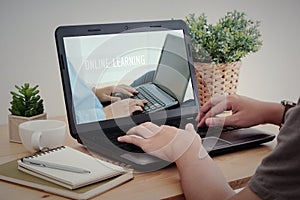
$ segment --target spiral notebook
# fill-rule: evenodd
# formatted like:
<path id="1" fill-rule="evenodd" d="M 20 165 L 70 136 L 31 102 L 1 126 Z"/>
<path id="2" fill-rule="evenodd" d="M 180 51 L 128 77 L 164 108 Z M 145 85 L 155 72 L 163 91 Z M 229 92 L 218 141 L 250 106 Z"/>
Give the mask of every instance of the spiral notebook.
<path id="1" fill-rule="evenodd" d="M 18 160 L 18 169 L 22 171 L 32 175 L 57 184 L 61 186 L 65 187 L 69 189 L 75 189 L 94 183 L 101 181 L 124 174 L 132 174 L 127 178 L 129 179 L 133 177 L 131 170 L 122 167 L 115 164 L 104 161 L 93 157 L 74 149 L 67 146 L 63 146 L 44 152 L 40 153 L 30 156 Z M 77 172 L 78 168 L 84 171 L 82 172 Z M 66 168 L 60 168 L 61 166 Z M 46 163 L 45 165 L 42 163 Z M 75 169 L 75 171 L 71 170 Z"/>

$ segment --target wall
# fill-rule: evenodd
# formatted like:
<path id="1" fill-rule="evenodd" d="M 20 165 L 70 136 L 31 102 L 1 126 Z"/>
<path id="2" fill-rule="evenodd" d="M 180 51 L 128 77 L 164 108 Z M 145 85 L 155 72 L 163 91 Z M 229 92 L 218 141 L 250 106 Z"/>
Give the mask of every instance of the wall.
<path id="1" fill-rule="evenodd" d="M 1 95 L 0 124 L 7 123 L 7 116 L 11 98 L 9 91 L 14 90 L 14 85 L 26 82 L 40 86 L 41 94 L 45 101 L 45 107 L 49 117 L 65 115 L 64 103 L 55 45 L 54 34 L 55 28 L 60 25 L 102 23 L 169 19 L 183 19 L 189 12 L 198 14 L 205 12 L 208 17 L 209 22 L 214 22 L 228 11 L 237 10 L 246 12 L 249 17 L 253 19 L 261 20 L 261 30 L 263 37 L 263 47 L 259 52 L 246 57 L 243 61 L 238 92 L 241 94 L 265 100 L 278 102 L 282 99 L 297 100 L 299 93 L 294 89 L 300 86 L 298 59 L 300 40 L 300 29 L 298 19 L 300 19 L 300 1 L 296 0 L 263 0 L 240 1 L 234 0 L 195 0 L 177 1 L 167 0 L 163 1 L 157 0 L 147 1 L 131 0 L 123 1 L 91 0 L 87 1 L 73 0 L 53 0 L 49 1 L 31 0 L 22 1 L 16 0 L 1 0 L 0 7 L 0 25 L 1 29 L 0 46 L 1 70 L 0 76 L 1 84 L 0 91 Z"/>

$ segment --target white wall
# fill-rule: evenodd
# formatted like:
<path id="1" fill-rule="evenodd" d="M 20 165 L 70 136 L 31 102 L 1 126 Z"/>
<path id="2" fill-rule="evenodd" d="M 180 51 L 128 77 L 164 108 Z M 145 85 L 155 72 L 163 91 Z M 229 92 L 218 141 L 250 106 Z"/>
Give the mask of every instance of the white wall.
<path id="1" fill-rule="evenodd" d="M 167 0 L 163 1 L 159 0 L 144 1 L 138 0 L 117 1 L 97 0 L 82 1 L 78 0 L 28 0 L 24 1 L 16 0 L 1 0 L 0 5 L 0 47 L 1 69 L 0 78 L 1 82 L 0 91 L 1 96 L 0 105 L 0 124 L 7 123 L 7 116 L 11 98 L 9 91 L 14 90 L 14 85 L 28 82 L 33 85 L 37 84 L 40 86 L 41 94 L 45 101 L 45 108 L 49 117 L 64 115 L 65 111 L 63 96 L 54 39 L 54 30 L 58 25 L 100 23 L 170 19 L 182 19 L 189 13 L 200 13 L 205 12 L 210 22 L 214 22 L 228 11 L 237 10 L 246 12 L 249 17 L 253 19 L 261 20 L 261 30 L 263 37 L 263 48 L 257 53 L 251 55 L 244 59 L 240 78 L 239 93 L 261 99 L 273 101 L 279 101 L 284 98 L 296 101 L 299 95 L 300 76 L 300 68 L 298 63 L 300 42 L 300 25 L 298 21 L 300 17 L 300 0 L 253 0 L 249 1 L 225 0 Z"/>

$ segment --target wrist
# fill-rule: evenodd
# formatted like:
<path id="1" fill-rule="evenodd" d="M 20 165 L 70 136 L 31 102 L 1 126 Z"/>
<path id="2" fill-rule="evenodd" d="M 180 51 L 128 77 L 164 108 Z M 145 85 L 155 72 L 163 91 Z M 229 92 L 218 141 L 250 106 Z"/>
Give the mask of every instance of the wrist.
<path id="1" fill-rule="evenodd" d="M 179 169 L 182 167 L 186 167 L 187 166 L 186 163 L 192 163 L 195 161 L 203 158 L 206 157 L 207 153 L 203 146 L 199 135 L 196 135 L 196 136 L 193 141 L 189 148 L 187 149 L 181 157 L 176 160 L 176 164 Z"/>
<path id="2" fill-rule="evenodd" d="M 265 102 L 264 105 L 263 119 L 263 123 L 269 123 L 280 126 L 281 124 L 282 118 L 284 111 L 284 106 L 282 104 L 278 103 L 273 103 Z"/>

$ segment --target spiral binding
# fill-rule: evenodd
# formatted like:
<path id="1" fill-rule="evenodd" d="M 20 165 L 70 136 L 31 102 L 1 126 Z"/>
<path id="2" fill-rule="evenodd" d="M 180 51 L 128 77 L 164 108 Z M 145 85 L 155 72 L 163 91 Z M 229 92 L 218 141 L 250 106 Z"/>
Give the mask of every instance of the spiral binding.
<path id="1" fill-rule="evenodd" d="M 61 147 L 57 147 L 55 148 L 49 149 L 42 151 L 40 151 L 32 155 L 25 157 L 23 158 L 29 158 L 27 159 L 39 157 L 44 155 L 49 154 L 53 152 L 61 150 L 67 148 L 64 146 L 59 146 Z"/>

